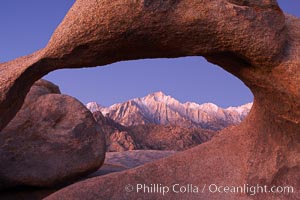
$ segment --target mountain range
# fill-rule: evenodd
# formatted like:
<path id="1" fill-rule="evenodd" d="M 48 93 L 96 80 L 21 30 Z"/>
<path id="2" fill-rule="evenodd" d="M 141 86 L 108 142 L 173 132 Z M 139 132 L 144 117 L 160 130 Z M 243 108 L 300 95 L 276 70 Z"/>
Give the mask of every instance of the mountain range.
<path id="1" fill-rule="evenodd" d="M 196 104 L 198 103 L 190 102 L 182 103 L 172 97 L 161 92 L 156 92 L 141 98 L 132 99 L 122 103 L 118 103 L 108 107 L 105 107 L 95 102 L 91 102 L 87 104 L 87 107 L 92 113 L 100 111 L 105 116 L 126 127 L 149 124 L 164 125 L 172 125 L 187 128 L 196 128 L 207 129 L 217 131 L 229 126 L 239 124 L 247 116 L 252 106 L 252 102 L 241 106 L 235 107 L 222 108 L 212 103 Z"/>
<path id="2" fill-rule="evenodd" d="M 93 115 L 105 137 L 106 143 L 106 148 L 108 152 L 120 152 L 130 150 L 164 150 L 181 151 L 193 147 L 197 145 L 208 141 L 217 134 L 217 132 L 205 129 L 197 128 L 186 128 L 174 125 L 146 124 L 137 125 L 131 126 L 123 126 L 108 117 L 103 116 L 100 111 L 95 111 Z"/>

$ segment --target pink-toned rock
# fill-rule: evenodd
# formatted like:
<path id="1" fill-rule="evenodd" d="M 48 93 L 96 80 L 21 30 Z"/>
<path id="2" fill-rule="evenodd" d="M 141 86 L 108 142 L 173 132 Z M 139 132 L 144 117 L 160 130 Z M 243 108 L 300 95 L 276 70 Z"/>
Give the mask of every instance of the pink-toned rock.
<path id="1" fill-rule="evenodd" d="M 249 117 L 238 127 L 229 128 L 224 130 L 210 141 L 188 150 L 177 154 L 168 158 L 133 169 L 119 173 L 111 174 L 104 177 L 98 177 L 74 184 L 55 193 L 46 198 L 47 200 L 68 199 L 86 199 L 90 200 L 99 199 L 110 199 L 114 200 L 123 199 L 197 199 L 211 199 L 215 200 L 222 199 L 247 200 L 254 199 L 258 200 L 265 199 L 271 200 L 276 199 L 297 200 L 300 194 L 296 192 L 299 188 L 299 154 L 296 150 L 290 151 L 289 148 L 298 148 L 299 146 L 297 135 L 292 135 L 296 140 L 282 136 L 281 145 L 278 145 L 278 141 L 272 133 L 278 133 L 275 127 L 265 126 L 269 122 L 273 122 L 274 118 L 268 119 L 267 123 L 263 125 L 253 126 L 258 120 L 267 120 L 263 118 L 257 119 L 255 107 Z M 282 194 L 260 193 L 253 195 L 242 193 L 213 193 L 209 191 L 209 186 L 213 184 L 220 186 L 243 186 L 247 184 L 250 186 L 266 186 L 270 189 L 273 185 L 280 186 L 292 186 L 295 192 Z M 192 184 L 199 187 L 199 193 L 180 193 L 170 192 L 164 196 L 160 193 L 150 193 L 137 192 L 136 188 L 137 184 L 145 184 L 150 187 L 153 184 L 160 184 L 171 187 L 176 183 L 183 185 Z M 126 192 L 125 187 L 129 184 L 133 186 L 133 192 Z M 202 194 L 202 190 L 206 184 L 206 187 Z"/>
<path id="2" fill-rule="evenodd" d="M 126 127 L 123 126 L 117 123 L 111 119 L 107 117 L 104 117 L 102 113 L 98 111 L 98 112 L 93 113 L 93 115 L 96 121 L 100 127 L 105 137 L 106 144 L 106 148 L 108 152 L 119 152 L 136 149 L 136 145 L 131 136 L 128 132 Z"/>
<path id="3" fill-rule="evenodd" d="M 216 132 L 199 128 L 187 128 L 178 126 L 168 125 L 161 125 L 149 124 L 147 125 L 141 125 L 129 127 L 129 134 L 132 138 L 136 145 L 136 149 L 152 149 L 157 150 L 178 151 L 182 151 L 193 147 L 208 141 L 215 135 L 218 133 Z"/>
<path id="4" fill-rule="evenodd" d="M 50 186 L 61 184 L 90 173 L 96 170 L 102 165 L 105 155 L 105 145 L 104 136 L 95 122 L 91 113 L 77 100 L 71 97 L 60 94 L 58 87 L 47 81 L 40 80 L 33 86 L 28 94 L 22 109 L 18 112 L 16 116 L 0 133 L 0 189 L 16 186 L 37 186 L 41 187 Z"/>
<path id="5" fill-rule="evenodd" d="M 104 117 L 100 111 L 98 111 L 93 113 L 94 118 L 100 126 L 102 131 L 105 134 L 107 151 L 112 152 L 120 152 L 130 150 L 136 150 L 140 149 L 147 150 L 159 150 L 180 151 L 185 150 L 192 147 L 207 141 L 211 139 L 217 132 L 212 131 L 199 128 L 192 127 L 188 128 L 179 126 L 170 125 L 145 124 L 134 126 L 128 126 L 130 127 L 123 126 L 113 120 L 107 116 Z"/>
<path id="6" fill-rule="evenodd" d="M 77 0 L 44 49 L 30 55 L 0 65 L 0 128 L 4 128 L 21 107 L 26 94 L 33 83 L 47 73 L 55 69 L 105 65 L 116 61 L 146 58 L 193 56 L 204 56 L 207 60 L 220 66 L 240 79 L 250 88 L 254 95 L 254 105 L 249 115 L 243 123 L 236 127 L 226 129 L 209 142 L 171 157 L 130 170 L 84 181 L 61 190 L 47 198 L 48 200 L 61 199 L 218 199 L 242 199 L 293 200 L 299 199 L 300 150 L 300 39 L 300 19 L 282 13 L 275 0 L 247 0 L 243 1 L 229 0 L 205 0 L 201 1 L 187 0 L 139 0 L 91 1 Z M 163 184 L 169 186 L 175 183 L 196 185 L 202 188 L 211 184 L 240 186 L 246 184 L 252 185 L 283 186 L 291 185 L 295 188 L 294 193 L 284 194 L 260 193 L 256 195 L 241 193 L 237 194 L 211 193 L 206 190 L 200 194 L 187 193 L 181 194 L 169 193 L 165 196 L 155 193 L 149 194 L 124 191 L 125 185 L 130 184 L 134 185 L 139 184 Z"/>
<path id="7" fill-rule="evenodd" d="M 217 0 L 212 1 L 176 0 L 161 1 L 157 0 L 143 0 L 131 1 L 117 0 L 113 1 L 107 0 L 102 1 L 94 0 L 87 1 L 83 0 L 77 0 L 64 19 L 52 36 L 46 47 L 30 55 L 22 57 L 12 61 L 0 64 L 0 130 L 4 127 L 14 116 L 20 108 L 27 93 L 34 82 L 53 70 L 64 68 L 74 68 L 104 65 L 123 60 L 146 58 L 193 56 L 215 57 L 215 62 L 227 59 L 230 65 L 220 63 L 226 70 L 235 69 L 235 74 L 244 80 L 247 78 L 241 70 L 250 68 L 267 69 L 278 65 L 282 59 L 282 50 L 286 42 L 285 20 L 282 12 L 275 1 L 265 1 L 249 0 L 248 6 L 240 6 L 237 1 Z"/>
<path id="8" fill-rule="evenodd" d="M 252 107 L 252 103 L 250 103 L 237 107 L 222 108 L 212 103 L 196 104 L 198 103 L 190 102 L 182 103 L 172 97 L 161 92 L 155 92 L 144 97 L 132 99 L 122 103 L 118 103 L 107 107 L 100 106 L 95 102 L 91 102 L 86 105 L 92 113 L 99 112 L 105 113 L 105 116 L 124 126 L 131 126 L 147 124 L 171 125 L 189 128 L 193 127 L 196 128 L 207 129 L 217 131 L 232 125 L 238 125 L 247 115 Z"/>

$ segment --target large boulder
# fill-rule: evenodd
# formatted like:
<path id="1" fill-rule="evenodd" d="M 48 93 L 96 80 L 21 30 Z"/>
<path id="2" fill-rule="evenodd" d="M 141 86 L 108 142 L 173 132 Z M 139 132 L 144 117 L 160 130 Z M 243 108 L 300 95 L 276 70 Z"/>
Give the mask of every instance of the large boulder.
<path id="1" fill-rule="evenodd" d="M 61 68 L 73 68 L 104 65 L 123 60 L 164 57 L 168 58 L 186 56 L 203 56 L 209 61 L 220 66 L 240 79 L 250 88 L 254 95 L 254 104 L 248 117 L 239 126 L 226 129 L 207 143 L 159 161 L 126 171 L 84 181 L 66 188 L 48 197 L 48 200 L 61 199 L 225 199 L 290 199 L 294 200 L 299 199 L 300 145 L 300 25 L 300 19 L 283 13 L 275 0 L 246 0 L 241 2 L 234 0 L 168 0 L 164 1 L 158 0 L 89 0 L 77 0 L 55 32 L 45 48 L 32 54 L 0 65 L 0 130 L 5 127 L 21 107 L 27 93 L 34 82 L 49 72 Z M 193 184 L 205 189 L 201 194 L 186 193 L 182 194 L 172 193 L 162 196 L 158 193 L 126 192 L 124 186 L 131 184 L 133 189 L 138 184 L 163 184 L 169 186 L 175 183 L 182 184 Z M 269 192 L 252 195 L 248 193 L 210 193 L 204 186 L 215 184 L 221 186 L 266 185 L 267 189 L 273 186 L 293 186 L 295 192 L 286 194 Z"/>
<path id="2" fill-rule="evenodd" d="M 16 116 L 0 133 L 0 189 L 15 186 L 40 186 L 38 187 L 52 186 L 66 182 L 97 170 L 103 163 L 105 155 L 105 143 L 103 135 L 100 130 L 91 113 L 77 100 L 71 97 L 60 94 L 58 87 L 44 80 L 40 80 L 32 87 L 26 98 L 23 106 Z"/>
<path id="3" fill-rule="evenodd" d="M 123 171 L 135 167 L 166 157 L 176 153 L 175 151 L 167 151 L 145 150 L 138 150 L 134 151 L 114 152 L 107 152 L 105 157 L 105 161 L 103 165 L 96 172 L 92 173 L 87 176 L 81 177 L 83 178 L 75 181 L 76 182 L 81 181 L 86 179 L 106 175 L 111 173 Z M 69 183 L 66 185 L 60 185 L 56 187 L 46 188 L 23 187 L 16 189 L 14 188 L 0 192 L 0 199 L 3 200 L 40 200 L 46 197 L 62 188 L 67 186 Z"/>
<path id="4" fill-rule="evenodd" d="M 235 69 L 239 74 L 233 73 L 244 80 L 246 78 L 240 69 L 254 67 L 260 69 L 269 69 L 279 64 L 283 58 L 281 54 L 286 41 L 285 17 L 275 1 L 258 0 L 248 0 L 248 5 L 241 6 L 237 1 L 219 0 L 212 1 L 208 0 L 199 1 L 189 0 L 184 1 L 180 0 L 132 0 L 104 0 L 100 2 L 96 0 L 77 0 L 53 34 L 46 47 L 32 54 L 18 58 L 12 61 L 0 64 L 0 129 L 4 128 L 20 108 L 27 93 L 33 83 L 51 71 L 58 69 L 100 66 L 123 60 L 128 60 L 146 58 L 158 58 L 162 57 L 171 58 L 183 56 L 197 56 L 214 57 L 225 70 Z M 225 66 L 222 61 L 226 58 L 237 65 Z"/>

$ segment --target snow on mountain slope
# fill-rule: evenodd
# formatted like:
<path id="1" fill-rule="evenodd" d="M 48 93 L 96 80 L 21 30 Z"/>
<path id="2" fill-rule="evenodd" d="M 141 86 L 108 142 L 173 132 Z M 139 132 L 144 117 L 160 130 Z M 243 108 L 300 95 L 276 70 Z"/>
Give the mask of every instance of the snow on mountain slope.
<path id="1" fill-rule="evenodd" d="M 90 102 L 88 103 L 87 103 L 86 107 L 93 113 L 99 111 L 105 107 L 100 106 L 102 105 L 97 104 L 97 102 Z"/>
<path id="2" fill-rule="evenodd" d="M 231 125 L 235 125 L 241 122 L 247 115 L 252 107 L 252 102 L 238 107 L 231 107 L 224 109 L 212 103 L 196 104 L 198 103 L 190 102 L 182 103 L 175 99 L 161 92 L 155 92 L 157 93 L 150 94 L 142 98 L 136 98 L 123 103 L 115 104 L 109 107 L 104 107 L 94 102 L 88 103 L 87 106 L 92 112 L 101 111 L 101 112 L 117 122 L 125 126 L 128 126 L 144 124 L 157 124 L 168 125 L 168 124 L 186 127 L 197 127 L 214 130 L 219 130 Z"/>

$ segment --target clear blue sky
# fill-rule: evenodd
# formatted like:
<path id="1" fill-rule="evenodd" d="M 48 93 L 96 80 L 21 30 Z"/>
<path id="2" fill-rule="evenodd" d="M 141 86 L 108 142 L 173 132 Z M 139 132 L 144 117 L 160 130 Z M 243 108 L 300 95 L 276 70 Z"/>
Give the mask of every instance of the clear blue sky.
<path id="1" fill-rule="evenodd" d="M 253 97 L 250 91 L 243 83 L 233 76 L 218 67 L 208 63 L 202 57 L 189 57 L 187 58 L 145 60 L 121 62 L 103 67 L 85 69 L 59 70 L 49 74 L 45 78 L 59 85 L 63 93 L 68 94 L 77 98 L 84 103 L 91 101 L 96 101 L 101 104 L 106 106 L 118 102 L 122 102 L 135 97 L 141 97 L 146 95 L 151 92 L 162 91 L 174 97 L 183 102 L 188 101 L 192 101 L 200 103 L 209 102 L 215 103 L 223 107 L 240 105 L 252 101 Z M 54 30 L 61 21 L 68 10 L 74 2 L 73 0 L 0 0 L 0 23 L 1 27 L 0 44 L 0 62 L 8 61 L 17 57 L 31 53 L 45 46 Z M 280 5 L 284 11 L 300 17 L 300 0 L 279 0 Z"/>

